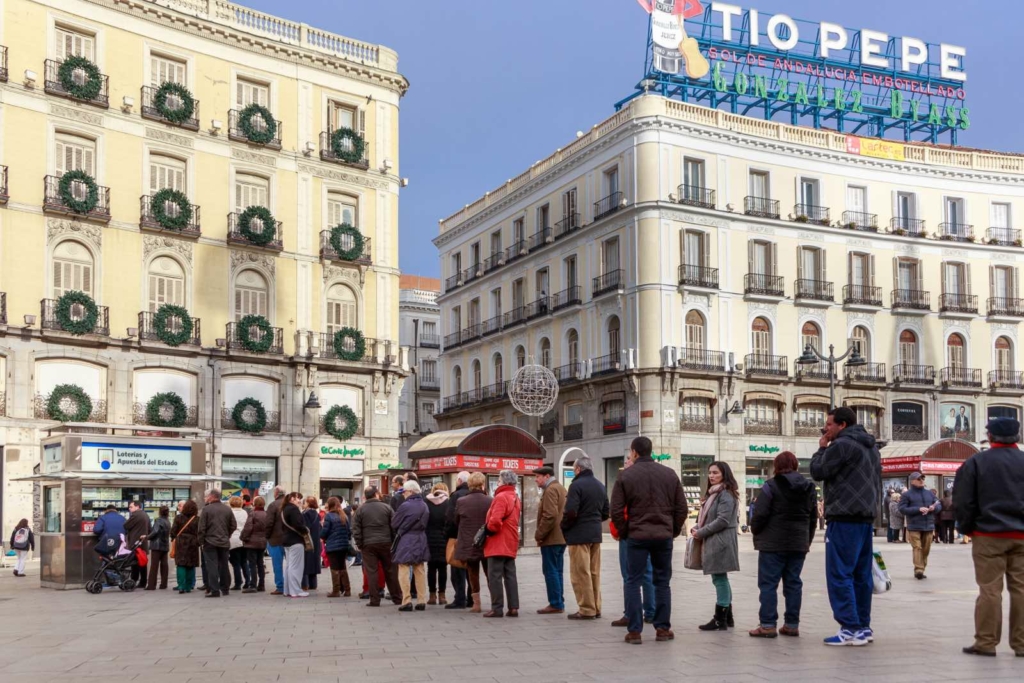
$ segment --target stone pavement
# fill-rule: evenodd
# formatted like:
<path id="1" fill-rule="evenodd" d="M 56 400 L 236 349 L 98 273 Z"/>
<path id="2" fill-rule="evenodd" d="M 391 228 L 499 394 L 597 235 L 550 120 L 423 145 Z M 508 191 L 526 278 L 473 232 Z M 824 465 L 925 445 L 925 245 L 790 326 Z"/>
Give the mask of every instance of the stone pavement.
<path id="1" fill-rule="evenodd" d="M 543 683 L 562 681 L 787 681 L 1024 680 L 1024 659 L 1015 657 L 1004 642 L 995 660 L 963 656 L 959 648 L 972 642 L 974 586 L 969 546 L 933 546 L 927 581 L 913 580 L 909 545 L 879 543 L 894 580 L 894 590 L 874 601 L 875 644 L 860 648 L 826 648 L 820 640 L 835 631 L 824 589 L 822 548 L 819 535 L 806 564 L 801 638 L 750 639 L 745 632 L 757 624 L 756 555 L 747 536 L 741 536 L 741 573 L 732 575 L 737 629 L 727 632 L 701 633 L 695 628 L 713 613 L 714 591 L 708 576 L 682 569 L 682 545 L 677 543 L 673 621 L 676 640 L 656 644 L 651 626 L 646 627 L 642 647 L 622 644 L 624 630 L 608 627 L 621 611 L 622 598 L 615 542 L 607 541 L 603 555 L 604 619 L 570 623 L 563 615 L 541 617 L 534 612 L 545 603 L 539 554 L 523 555 L 518 561 L 522 606 L 520 619 L 485 620 L 476 615 L 429 606 L 425 613 L 400 614 L 391 606 L 371 610 L 355 599 L 325 599 L 323 589 L 307 600 L 239 594 L 217 600 L 165 591 L 89 595 L 82 591 L 62 592 L 38 588 L 38 564 L 27 579 L 16 579 L 7 568 L 0 579 L 0 682 L 37 683 L 42 681 L 184 683 L 191 681 L 301 681 L 305 683 L 362 681 L 497 681 Z M 575 606 L 565 569 L 569 608 Z"/>

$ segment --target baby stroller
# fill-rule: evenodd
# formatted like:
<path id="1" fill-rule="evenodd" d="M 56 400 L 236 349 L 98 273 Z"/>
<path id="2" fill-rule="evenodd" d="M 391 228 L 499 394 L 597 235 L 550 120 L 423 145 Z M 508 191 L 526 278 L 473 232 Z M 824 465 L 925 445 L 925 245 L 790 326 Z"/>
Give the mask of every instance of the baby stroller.
<path id="1" fill-rule="evenodd" d="M 105 587 L 117 587 L 124 591 L 130 592 L 136 588 L 136 582 L 131 577 L 132 569 L 138 566 L 136 550 L 143 544 L 143 538 L 126 547 L 127 552 L 112 556 L 100 555 L 100 564 L 93 578 L 85 584 L 85 589 L 91 594 L 100 594 Z"/>

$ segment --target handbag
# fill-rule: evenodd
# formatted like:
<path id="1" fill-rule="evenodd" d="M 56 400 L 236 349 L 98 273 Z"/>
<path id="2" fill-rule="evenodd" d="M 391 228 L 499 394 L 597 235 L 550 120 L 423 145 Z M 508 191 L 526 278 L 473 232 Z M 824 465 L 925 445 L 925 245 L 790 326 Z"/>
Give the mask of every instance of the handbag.
<path id="1" fill-rule="evenodd" d="M 694 570 L 702 570 L 702 540 L 692 536 L 688 536 L 686 540 L 684 556 L 684 568 Z"/>
<path id="2" fill-rule="evenodd" d="M 285 521 L 282 509 L 281 514 L 281 522 L 289 529 L 302 537 L 305 551 L 311 551 L 315 549 L 310 535 L 308 529 L 305 530 L 301 533 Z"/>
<path id="3" fill-rule="evenodd" d="M 456 559 L 455 555 L 457 544 L 457 539 L 448 539 L 446 549 L 446 560 L 447 564 L 455 568 L 464 569 L 466 568 L 466 564 L 464 561 Z"/>
<path id="4" fill-rule="evenodd" d="M 391 546 L 390 553 L 393 558 L 397 551 L 400 541 L 404 534 L 397 534 L 394 538 Z"/>
<path id="5" fill-rule="evenodd" d="M 488 531 L 486 523 L 475 533 L 473 541 L 473 546 L 479 549 L 483 549 L 487 537 L 492 534 Z"/>
<path id="6" fill-rule="evenodd" d="M 173 559 L 176 555 L 176 545 L 177 537 L 170 541 L 169 557 Z M 180 536 L 184 531 L 196 518 L 196 516 L 194 516 L 185 523 L 179 531 L 178 536 Z"/>
<path id="7" fill-rule="evenodd" d="M 137 547 L 135 551 L 136 560 L 139 568 L 146 568 L 148 564 L 148 556 L 145 550 L 142 549 L 142 547 Z"/>

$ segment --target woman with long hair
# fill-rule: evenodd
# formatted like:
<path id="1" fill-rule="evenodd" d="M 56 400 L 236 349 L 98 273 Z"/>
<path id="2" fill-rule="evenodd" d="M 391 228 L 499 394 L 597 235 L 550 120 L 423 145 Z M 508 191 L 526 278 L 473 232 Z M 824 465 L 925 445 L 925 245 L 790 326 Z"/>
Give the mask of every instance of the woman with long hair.
<path id="1" fill-rule="evenodd" d="M 709 623 L 698 626 L 703 631 L 725 630 L 734 624 L 731 605 L 732 593 L 727 573 L 739 570 L 738 547 L 738 509 L 739 487 L 728 463 L 718 461 L 711 464 L 708 470 L 708 486 L 701 507 L 696 525 L 691 530 L 691 535 L 702 542 L 702 567 L 705 575 L 711 575 L 716 591 L 716 602 L 715 615 Z"/>
<path id="2" fill-rule="evenodd" d="M 327 501 L 326 505 L 327 511 L 319 534 L 324 543 L 332 578 L 332 590 L 326 597 L 333 598 L 351 596 L 351 588 L 347 568 L 346 559 L 350 552 L 350 523 L 339 498 L 331 496 Z"/>
<path id="3" fill-rule="evenodd" d="M 313 496 L 308 496 L 305 500 L 305 508 L 302 515 L 311 538 L 313 546 L 312 550 L 306 550 L 304 554 L 304 575 L 302 589 L 317 590 L 318 584 L 318 576 L 321 572 L 321 542 L 320 538 L 321 522 L 318 500 Z"/>
<path id="4" fill-rule="evenodd" d="M 196 567 L 200 565 L 200 558 L 198 534 L 198 506 L 194 500 L 187 500 L 183 504 L 172 525 L 170 536 L 173 546 L 176 574 L 177 586 L 179 594 L 189 593 L 195 588 L 196 576 Z"/>
<path id="5" fill-rule="evenodd" d="M 280 517 L 277 523 L 283 524 L 282 544 L 284 548 L 283 581 L 284 595 L 293 598 L 303 598 L 308 597 L 309 593 L 302 589 L 301 585 L 305 574 L 305 554 L 304 539 L 308 531 L 303 515 L 299 508 L 303 501 L 302 495 L 297 492 L 292 492 L 285 497 L 285 502 L 275 514 Z"/>

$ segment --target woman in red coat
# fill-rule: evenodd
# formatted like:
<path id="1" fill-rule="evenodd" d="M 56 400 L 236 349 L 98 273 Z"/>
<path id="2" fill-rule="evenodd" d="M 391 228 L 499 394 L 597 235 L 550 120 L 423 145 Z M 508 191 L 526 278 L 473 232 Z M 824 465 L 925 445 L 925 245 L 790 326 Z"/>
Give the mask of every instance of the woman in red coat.
<path id="1" fill-rule="evenodd" d="M 488 536 L 484 548 L 484 554 L 487 559 L 487 576 L 492 605 L 491 611 L 482 615 L 487 618 L 499 618 L 504 616 L 503 588 L 507 596 L 508 608 L 507 617 L 518 617 L 519 600 L 515 561 L 519 545 L 519 531 L 521 512 L 521 503 L 516 491 L 517 476 L 513 471 L 503 470 L 499 473 L 499 486 L 495 492 L 494 500 L 488 512 L 486 524 Z"/>

